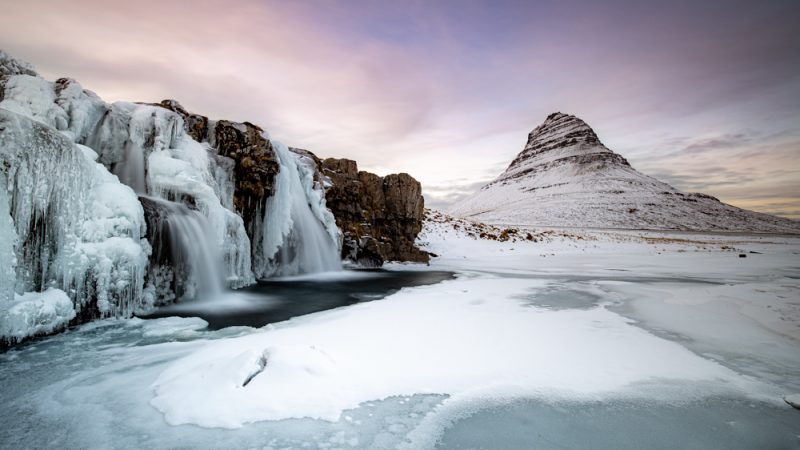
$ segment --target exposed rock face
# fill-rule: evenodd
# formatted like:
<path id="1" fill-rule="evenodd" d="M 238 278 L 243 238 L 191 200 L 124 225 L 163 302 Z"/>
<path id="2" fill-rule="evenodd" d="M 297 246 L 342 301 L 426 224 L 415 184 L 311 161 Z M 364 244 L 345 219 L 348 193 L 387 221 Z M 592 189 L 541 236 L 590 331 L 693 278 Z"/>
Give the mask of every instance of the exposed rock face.
<path id="1" fill-rule="evenodd" d="M 722 203 L 714 197 L 697 193 L 684 193 L 667 184 L 638 172 L 622 157 L 604 146 L 595 133 L 584 121 L 572 115 L 553 113 L 530 133 L 525 147 L 504 172 L 474 195 L 453 206 L 449 212 L 454 215 L 496 224 L 538 226 L 572 227 L 775 232 L 800 233 L 800 224 L 790 220 L 744 210 Z"/>
<path id="2" fill-rule="evenodd" d="M 328 158 L 321 162 L 324 176 L 329 177 L 332 185 L 326 191 L 327 206 L 331 209 L 343 234 L 342 256 L 365 265 L 379 266 L 385 261 L 391 260 L 425 262 L 429 261 L 429 255 L 414 245 L 417 234 L 421 231 L 424 211 L 424 203 L 419 182 L 409 175 L 404 173 L 380 177 L 371 173 L 358 170 L 356 162 L 351 160 Z"/>
<path id="3" fill-rule="evenodd" d="M 254 222 L 261 216 L 266 200 L 274 193 L 275 185 L 275 178 L 279 170 L 279 164 L 274 150 L 270 141 L 263 136 L 263 130 L 257 126 L 248 122 L 238 123 L 223 120 L 215 122 L 213 130 L 213 138 L 209 141 L 218 151 L 219 155 L 230 158 L 235 162 L 234 173 L 235 186 L 233 203 L 235 208 L 242 216 L 247 230 L 254 230 Z"/>
<path id="4" fill-rule="evenodd" d="M 175 100 L 167 99 L 156 105 L 173 111 L 177 113 L 183 118 L 186 132 L 197 142 L 202 142 L 206 139 L 208 132 L 209 119 L 207 117 L 197 114 L 191 113 L 184 109 L 182 105 Z"/>

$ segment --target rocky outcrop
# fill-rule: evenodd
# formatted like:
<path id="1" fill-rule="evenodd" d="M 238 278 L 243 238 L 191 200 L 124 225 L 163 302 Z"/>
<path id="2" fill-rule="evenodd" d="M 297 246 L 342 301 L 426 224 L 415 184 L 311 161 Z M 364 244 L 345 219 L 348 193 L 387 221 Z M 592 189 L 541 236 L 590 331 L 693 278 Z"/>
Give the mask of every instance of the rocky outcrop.
<path id="1" fill-rule="evenodd" d="M 402 173 L 381 177 L 365 171 L 359 171 L 355 160 L 329 158 L 321 161 L 322 173 L 329 178 L 331 184 L 326 191 L 327 206 L 331 209 L 343 234 L 342 256 L 364 265 L 379 266 L 385 261 L 403 261 L 428 262 L 430 255 L 414 246 L 415 238 L 421 230 L 424 211 L 424 200 L 422 196 L 420 183 L 408 174 Z"/>
<path id="2" fill-rule="evenodd" d="M 247 230 L 254 230 L 254 224 L 256 220 L 262 213 L 266 201 L 275 191 L 275 178 L 279 170 L 279 165 L 277 157 L 270 141 L 263 136 L 263 130 L 259 127 L 248 122 L 238 123 L 225 120 L 215 122 L 213 129 L 213 138 L 209 141 L 217 150 L 219 155 L 232 159 L 236 163 L 233 170 L 235 187 L 233 201 L 235 210 L 242 214 Z"/>

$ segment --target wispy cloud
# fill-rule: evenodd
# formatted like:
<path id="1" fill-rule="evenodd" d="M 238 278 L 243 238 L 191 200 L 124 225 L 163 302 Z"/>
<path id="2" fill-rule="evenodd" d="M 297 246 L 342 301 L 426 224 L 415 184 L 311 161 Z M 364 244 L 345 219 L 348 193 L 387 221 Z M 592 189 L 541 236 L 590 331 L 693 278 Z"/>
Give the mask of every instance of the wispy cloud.
<path id="1" fill-rule="evenodd" d="M 773 195 L 798 186 L 796 162 L 800 87 L 800 30 L 796 25 L 800 4 L 793 1 L 746 2 L 742 1 L 605 2 L 559 1 L 336 1 L 199 0 L 191 3 L 142 0 L 135 2 L 29 0 L 5 4 L 0 19 L 0 43 L 15 56 L 32 61 L 46 77 L 72 76 L 107 99 L 152 101 L 175 97 L 190 109 L 213 117 L 255 121 L 285 142 L 328 156 L 356 158 L 363 168 L 383 172 L 408 172 L 422 180 L 429 204 L 443 207 L 497 174 L 522 149 L 526 134 L 554 110 L 576 114 L 591 124 L 609 147 L 625 155 L 636 166 L 688 190 L 702 189 L 727 201 L 740 202 L 756 195 Z M 772 210 L 766 198 L 746 204 L 760 210 Z"/>

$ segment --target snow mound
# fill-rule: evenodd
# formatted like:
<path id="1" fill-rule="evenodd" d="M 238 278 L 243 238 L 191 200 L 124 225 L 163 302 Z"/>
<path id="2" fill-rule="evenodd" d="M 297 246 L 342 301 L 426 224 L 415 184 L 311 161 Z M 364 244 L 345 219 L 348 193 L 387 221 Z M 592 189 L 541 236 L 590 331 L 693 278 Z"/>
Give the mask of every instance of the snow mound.
<path id="1" fill-rule="evenodd" d="M 171 424 L 194 424 L 206 427 L 236 428 L 255 421 L 306 417 L 337 421 L 342 411 L 372 400 L 422 393 L 451 395 L 452 401 L 509 395 L 551 399 L 599 399 L 623 395 L 656 395 L 643 388 L 648 382 L 668 380 L 667 385 L 681 386 L 682 381 L 716 386 L 707 395 L 725 390 L 755 396 L 761 386 L 712 361 L 701 358 L 680 345 L 656 337 L 632 325 L 629 320 L 600 307 L 583 310 L 552 311 L 523 305 L 516 297 L 547 282 L 533 279 L 466 278 L 431 286 L 406 290 L 380 301 L 295 319 L 247 336 L 214 342 L 175 362 L 154 381 L 155 396 L 151 402 Z M 695 388 L 687 388 L 690 396 L 700 395 Z M 673 391 L 667 398 L 679 398 Z"/>
<path id="2" fill-rule="evenodd" d="M 72 302 L 63 290 L 53 288 L 49 288 L 42 292 L 31 292 L 16 296 L 14 301 L 4 310 L 0 310 L 0 337 L 12 341 L 20 341 L 25 338 L 53 332 L 65 328 L 76 315 Z"/>

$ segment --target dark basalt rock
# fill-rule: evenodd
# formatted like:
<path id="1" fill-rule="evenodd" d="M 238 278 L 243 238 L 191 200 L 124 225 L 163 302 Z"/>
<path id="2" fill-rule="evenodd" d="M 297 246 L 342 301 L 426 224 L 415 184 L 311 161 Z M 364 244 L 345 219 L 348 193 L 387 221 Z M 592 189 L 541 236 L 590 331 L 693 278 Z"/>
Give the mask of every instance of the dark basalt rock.
<path id="1" fill-rule="evenodd" d="M 214 136 L 211 142 L 220 155 L 230 158 L 235 162 L 234 170 L 235 186 L 233 203 L 235 208 L 242 216 L 249 235 L 254 229 L 254 225 L 263 212 L 266 201 L 274 193 L 276 176 L 280 169 L 278 159 L 270 141 L 263 137 L 261 128 L 248 122 L 238 123 L 225 120 L 216 121 L 213 131 Z"/>
<path id="2" fill-rule="evenodd" d="M 424 200 L 422 196 L 420 183 L 408 174 L 394 174 L 382 177 L 358 169 L 355 160 L 328 158 L 321 162 L 323 174 L 329 178 L 332 185 L 326 190 L 326 203 L 333 213 L 343 234 L 342 257 L 364 265 L 379 266 L 385 261 L 402 261 L 429 262 L 429 255 L 414 245 L 417 234 L 421 231 L 424 211 Z"/>

